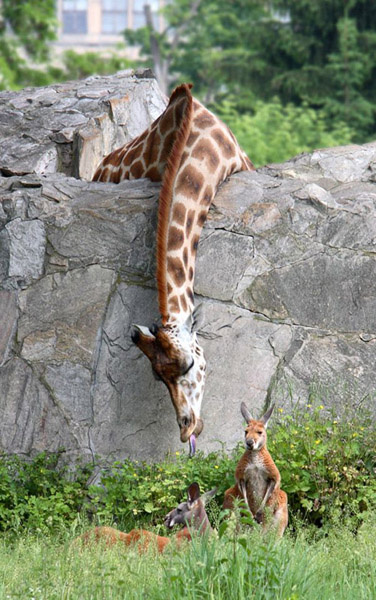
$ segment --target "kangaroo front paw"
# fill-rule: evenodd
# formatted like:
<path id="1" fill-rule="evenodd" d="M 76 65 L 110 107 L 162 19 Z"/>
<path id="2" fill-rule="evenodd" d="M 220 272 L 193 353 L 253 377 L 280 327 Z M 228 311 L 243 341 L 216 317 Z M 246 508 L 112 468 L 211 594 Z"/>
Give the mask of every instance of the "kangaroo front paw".
<path id="1" fill-rule="evenodd" d="M 254 517 L 257 523 L 262 524 L 263 520 L 263 513 L 262 511 L 258 511 L 255 515 Z"/>

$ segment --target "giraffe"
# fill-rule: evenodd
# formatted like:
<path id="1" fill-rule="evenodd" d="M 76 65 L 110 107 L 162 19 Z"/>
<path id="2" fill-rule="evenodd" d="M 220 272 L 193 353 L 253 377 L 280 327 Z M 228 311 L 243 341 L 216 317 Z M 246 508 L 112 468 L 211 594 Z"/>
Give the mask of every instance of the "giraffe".
<path id="1" fill-rule="evenodd" d="M 234 136 L 228 127 L 191 95 L 191 84 L 182 84 L 175 89 L 164 112 L 137 138 L 106 156 L 96 170 L 93 180 L 118 183 L 122 180 L 145 177 L 162 182 L 159 199 L 156 256 L 156 274 L 161 326 L 154 325 L 151 329 L 135 324 L 131 336 L 133 341 L 149 359 L 155 376 L 163 381 L 169 390 L 180 430 L 180 438 L 183 443 L 189 441 L 190 455 L 195 454 L 196 438 L 204 428 L 200 413 L 205 381 L 206 362 L 194 329 L 194 298 L 193 289 L 196 253 L 201 232 L 210 206 L 220 184 L 234 172 L 254 169 L 250 160 L 240 148 Z"/>

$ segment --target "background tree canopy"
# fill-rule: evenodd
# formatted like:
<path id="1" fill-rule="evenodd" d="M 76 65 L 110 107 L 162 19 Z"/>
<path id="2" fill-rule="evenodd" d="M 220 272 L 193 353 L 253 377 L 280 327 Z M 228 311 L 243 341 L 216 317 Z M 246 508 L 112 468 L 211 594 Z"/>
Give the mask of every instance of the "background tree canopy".
<path id="1" fill-rule="evenodd" d="M 163 33 L 154 31 L 151 18 L 147 20 L 148 26 L 136 31 L 127 30 L 124 35 L 128 45 L 138 45 L 141 57 L 135 66 L 149 66 L 153 68 L 163 89 L 167 92 L 179 82 L 190 81 L 194 84 L 194 93 L 228 122 L 256 164 L 284 159 L 298 152 L 320 146 L 369 141 L 374 137 L 376 97 L 376 4 L 370 0 L 232 0 L 171 0 L 163 10 L 166 26 Z M 40 85 L 96 73 L 107 73 L 130 65 L 129 61 L 114 56 L 104 58 L 92 53 L 81 56 L 72 51 L 65 55 L 62 67 L 35 66 L 37 62 L 48 60 L 49 45 L 56 31 L 54 0 L 0 0 L 0 88 Z"/>

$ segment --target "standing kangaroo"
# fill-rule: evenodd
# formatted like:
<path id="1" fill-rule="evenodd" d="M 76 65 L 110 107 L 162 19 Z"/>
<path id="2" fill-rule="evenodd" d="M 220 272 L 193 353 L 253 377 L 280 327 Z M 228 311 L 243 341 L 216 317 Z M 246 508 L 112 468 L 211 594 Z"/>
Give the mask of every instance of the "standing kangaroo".
<path id="1" fill-rule="evenodd" d="M 166 547 L 174 538 L 179 548 L 183 539 L 191 541 L 191 530 L 197 530 L 201 535 L 212 530 L 205 509 L 205 504 L 216 492 L 216 488 L 201 495 L 199 485 L 196 481 L 189 486 L 187 492 L 188 496 L 187 501 L 179 504 L 175 509 L 168 513 L 164 521 L 165 525 L 168 529 L 172 529 L 176 524 L 181 524 L 185 526 L 175 536 L 171 538 L 160 536 L 146 530 L 139 529 L 135 529 L 128 533 L 125 533 L 111 527 L 101 526 L 87 532 L 77 539 L 85 544 L 95 543 L 102 541 L 108 546 L 112 546 L 119 543 L 129 546 L 133 545 L 139 542 L 139 550 L 143 552 L 147 550 L 150 545 L 156 548 L 159 553 L 163 553 Z"/>
<path id="2" fill-rule="evenodd" d="M 271 514 L 271 527 L 276 528 L 278 535 L 282 536 L 288 522 L 287 494 L 280 488 L 281 476 L 266 446 L 267 439 L 266 428 L 274 408 L 274 404 L 259 420 L 252 419 L 251 415 L 244 402 L 241 403 L 241 412 L 247 423 L 245 431 L 245 441 L 246 449 L 237 466 L 235 473 L 236 484 L 225 492 L 223 508 L 232 508 L 234 498 L 242 498 L 245 502 L 256 521 L 263 524 L 263 529 L 267 528 L 269 524 L 265 514 L 265 508 L 269 509 Z"/>

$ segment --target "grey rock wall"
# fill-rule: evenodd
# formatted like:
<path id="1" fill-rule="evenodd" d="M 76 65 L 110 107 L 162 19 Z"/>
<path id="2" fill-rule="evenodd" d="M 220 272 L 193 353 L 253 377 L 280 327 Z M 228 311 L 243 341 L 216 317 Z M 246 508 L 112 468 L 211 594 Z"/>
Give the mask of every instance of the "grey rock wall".
<path id="1" fill-rule="evenodd" d="M 182 448 L 171 402 L 164 384 L 154 381 L 148 361 L 129 340 L 131 323 L 149 324 L 158 319 L 154 274 L 154 254 L 158 185 L 144 179 L 117 185 L 87 182 L 103 154 L 141 132 L 163 109 L 165 102 L 149 74 L 123 72 L 112 77 L 96 78 L 46 88 L 0 93 L 0 316 L 0 449 L 25 454 L 65 447 L 67 460 L 98 455 L 108 460 L 129 457 L 152 460 Z M 250 173 L 237 174 L 221 186 L 202 234 L 197 262 L 196 299 L 202 306 L 199 335 L 209 366 L 203 406 L 204 428 L 198 447 L 211 451 L 224 441 L 229 448 L 241 438 L 240 402 L 244 400 L 257 415 L 269 399 L 289 408 L 291 389 L 295 400 L 305 402 L 310 389 L 319 389 L 323 402 L 338 408 L 374 399 L 376 384 L 375 362 L 376 340 L 376 144 L 322 150 Z"/>

